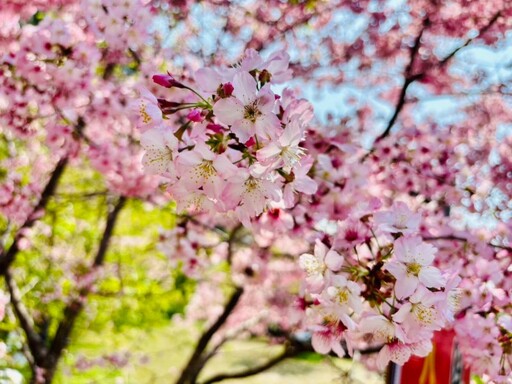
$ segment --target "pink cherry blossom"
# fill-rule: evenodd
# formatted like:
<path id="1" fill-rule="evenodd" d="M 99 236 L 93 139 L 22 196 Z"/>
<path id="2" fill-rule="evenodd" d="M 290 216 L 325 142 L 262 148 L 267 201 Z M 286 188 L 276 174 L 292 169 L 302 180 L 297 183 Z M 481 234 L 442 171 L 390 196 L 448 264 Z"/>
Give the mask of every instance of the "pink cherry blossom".
<path id="1" fill-rule="evenodd" d="M 221 123 L 231 126 L 231 129 L 242 142 L 246 142 L 249 138 L 255 134 L 262 138 L 274 137 L 280 126 L 279 120 L 273 112 L 275 101 L 274 95 L 268 86 L 264 86 L 261 90 L 257 91 L 256 80 L 248 73 L 242 72 L 235 75 L 232 83 L 234 88 L 233 97 L 219 100 L 214 106 L 214 111 L 217 118 Z"/>
<path id="2" fill-rule="evenodd" d="M 404 365 L 408 361 L 410 357 L 412 352 L 411 347 L 398 341 L 394 341 L 393 343 L 387 344 L 382 348 L 378 354 L 377 361 L 377 365 L 381 370 L 385 368 L 387 364 L 391 361 L 399 365 Z"/>
<path id="3" fill-rule="evenodd" d="M 157 126 L 162 123 L 162 113 L 158 105 L 158 102 L 155 96 L 146 89 L 142 89 L 140 93 L 140 97 L 132 106 L 133 113 L 137 116 L 137 127 L 143 131 Z"/>
<path id="4" fill-rule="evenodd" d="M 390 271 L 397 280 L 395 286 L 395 294 L 398 299 L 403 299 L 413 294 L 420 283 L 429 288 L 439 288 L 443 286 L 445 281 L 439 270 L 431 265 L 434 259 L 436 248 L 422 241 L 420 237 L 403 237 L 395 241 L 394 246 L 394 258 L 386 265 L 386 269 Z"/>
<path id="5" fill-rule="evenodd" d="M 308 174 L 313 164 L 312 158 L 307 156 L 292 168 L 293 180 L 285 184 L 283 195 L 283 198 L 287 208 L 291 208 L 294 204 L 294 195 L 297 193 L 302 193 L 306 195 L 311 195 L 315 194 L 318 188 L 317 184 Z"/>
<path id="6" fill-rule="evenodd" d="M 174 157 L 178 154 L 178 141 L 171 130 L 171 129 L 165 126 L 160 126 L 148 130 L 143 133 L 141 137 L 141 145 L 146 151 L 142 160 L 145 170 L 150 173 L 167 174 L 174 178 L 175 172 Z"/>
<path id="7" fill-rule="evenodd" d="M 375 213 L 375 224 L 384 232 L 410 234 L 414 233 L 418 231 L 421 215 L 410 211 L 406 204 L 402 202 L 398 202 L 393 205 L 392 210 Z"/>
<path id="8" fill-rule="evenodd" d="M 251 216 L 259 215 L 268 205 L 270 201 L 278 201 L 280 198 L 279 190 L 280 186 L 277 180 L 273 181 L 266 176 L 261 177 L 253 172 L 245 170 L 240 170 L 228 180 L 226 185 L 222 194 L 222 199 L 225 203 L 227 209 L 234 209 L 238 216 L 242 222 L 247 222 Z"/>
<path id="9" fill-rule="evenodd" d="M 219 197 L 225 186 L 225 180 L 233 176 L 237 171 L 237 167 L 231 163 L 225 154 L 219 154 L 213 153 L 205 144 L 197 144 L 193 150 L 181 152 L 178 156 L 176 161 L 176 165 L 182 185 L 191 190 L 200 188 L 212 199 Z"/>
<path id="10" fill-rule="evenodd" d="M 318 353 L 327 354 L 332 350 L 334 352 L 340 357 L 345 357 L 345 351 L 341 345 L 341 341 L 345 327 L 335 324 L 325 324 L 327 325 L 317 326 L 312 328 L 312 337 L 311 341 L 313 349 Z"/>
<path id="11" fill-rule="evenodd" d="M 321 289 L 324 281 L 324 275 L 329 270 L 335 272 L 341 268 L 343 264 L 343 257 L 335 251 L 330 249 L 323 243 L 317 239 L 315 243 L 314 251 L 314 255 L 306 253 L 300 256 L 299 263 L 301 268 L 305 271 L 307 276 L 306 280 L 313 290 Z"/>

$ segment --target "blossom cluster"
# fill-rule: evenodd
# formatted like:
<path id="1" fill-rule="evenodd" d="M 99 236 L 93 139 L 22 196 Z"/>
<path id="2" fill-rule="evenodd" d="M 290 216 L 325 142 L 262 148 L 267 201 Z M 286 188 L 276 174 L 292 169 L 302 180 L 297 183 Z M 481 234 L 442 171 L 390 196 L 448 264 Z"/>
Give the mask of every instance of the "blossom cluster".
<path id="1" fill-rule="evenodd" d="M 317 240 L 313 254 L 303 254 L 300 258 L 300 263 L 307 276 L 303 300 L 313 333 L 312 344 L 316 352 L 327 353 L 332 350 L 340 356 L 345 354 L 342 343 L 346 344 L 349 352 L 363 344 L 382 347 L 377 358 L 377 365 L 382 370 L 390 360 L 401 365 L 408 361 L 411 355 L 425 356 L 431 351 L 433 332 L 443 328 L 453 321 L 458 308 L 459 292 L 456 287 L 460 279 L 442 272 L 435 265 L 436 248 L 419 237 L 420 215 L 409 210 L 406 204 L 398 201 L 390 210 L 369 213 L 348 227 L 345 222 L 339 222 L 336 233 L 332 239 Z"/>
<path id="2" fill-rule="evenodd" d="M 302 145 L 308 124 L 313 114 L 307 101 L 296 99 L 290 91 L 285 91 L 281 97 L 272 91 L 272 86 L 290 78 L 289 59 L 287 54 L 279 52 L 264 60 L 253 50 L 248 50 L 242 60 L 235 66 L 225 69 L 199 69 L 194 75 L 195 89 L 169 75 L 156 75 L 152 78 L 156 83 L 173 91 L 178 90 L 172 100 L 158 98 L 148 91 L 144 91 L 135 108 L 139 118 L 139 126 L 143 131 L 141 143 L 145 150 L 143 163 L 147 172 L 159 174 L 167 178 L 168 190 L 176 201 L 179 210 L 190 210 L 214 212 L 233 212 L 242 223 L 248 225 L 251 218 L 259 215 L 268 207 L 292 207 L 295 201 L 294 192 L 313 194 L 316 190 L 316 184 L 307 174 L 307 156 Z M 180 111 L 187 111 L 186 115 L 179 115 Z"/>

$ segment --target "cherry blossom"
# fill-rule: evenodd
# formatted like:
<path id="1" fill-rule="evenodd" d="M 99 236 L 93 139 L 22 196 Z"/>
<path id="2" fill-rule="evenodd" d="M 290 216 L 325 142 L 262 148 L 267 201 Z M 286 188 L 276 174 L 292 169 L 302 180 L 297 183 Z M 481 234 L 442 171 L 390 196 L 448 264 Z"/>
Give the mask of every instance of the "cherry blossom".
<path id="1" fill-rule="evenodd" d="M 406 204 L 402 202 L 397 202 L 393 207 L 394 209 L 390 211 L 384 211 L 376 214 L 375 219 L 376 223 L 381 230 L 386 232 L 395 233 L 411 234 L 418 231 L 420 220 L 420 215 L 409 210 Z"/>
<path id="2" fill-rule="evenodd" d="M 219 121 L 224 124 L 230 125 L 232 130 L 242 142 L 246 142 L 249 138 L 255 134 L 264 139 L 275 135 L 275 132 L 281 127 L 278 119 L 273 112 L 275 101 L 274 95 L 271 91 L 269 85 L 264 86 L 261 90 L 257 91 L 256 84 L 256 80 L 248 73 L 242 72 L 235 75 L 232 83 L 234 88 L 233 97 L 223 99 L 215 104 L 214 111 Z"/>
<path id="3" fill-rule="evenodd" d="M 511 190 L 509 70 L 503 56 L 508 43 L 512 8 L 507 1 L 435 3 L 413 0 L 404 5 L 393 2 L 245 2 L 142 0 L 36 1 L 5 0 L 0 11 L 0 137 L 0 203 L 1 225 L 0 264 L 22 288 L 29 315 L 45 314 L 51 324 L 70 321 L 69 331 L 59 340 L 52 325 L 43 342 L 37 342 L 18 310 L 12 313 L 20 343 L 0 346 L 8 353 L 24 352 L 36 362 L 25 369 L 37 381 L 51 383 L 74 326 L 72 313 L 95 307 L 89 301 L 105 276 L 117 276 L 109 256 L 96 267 L 84 267 L 82 255 L 50 223 L 62 199 L 80 189 L 70 181 L 95 175 L 87 194 L 104 198 L 108 218 L 117 214 L 111 206 L 116 200 L 172 213 L 172 223 L 153 223 L 160 230 L 155 248 L 166 257 L 148 260 L 153 285 L 172 273 L 184 275 L 195 289 L 181 321 L 191 330 L 212 326 L 232 301 L 234 308 L 195 360 L 207 363 L 228 339 L 258 335 L 272 343 L 297 346 L 295 336 L 308 332 L 314 351 L 342 356 L 370 346 L 381 350 L 366 362 L 374 370 L 391 362 L 403 364 L 411 357 L 429 354 L 434 330 L 453 327 L 466 365 L 486 383 L 507 383 L 512 369 L 510 210 Z M 16 304 L 14 297 L 0 296 L 0 313 Z M 195 382 L 199 373 L 191 369 L 183 369 L 183 382 Z M 131 251 L 132 243 L 112 227 L 116 241 Z M 69 203 L 66 213 L 77 226 L 85 225 Z M 45 352 L 54 340 L 63 347 L 51 359 Z M 104 243 L 87 238 L 87 248 L 102 250 Z M 37 272 L 37 286 L 25 286 Z M 36 320 L 35 335 L 44 333 Z M 46 237 L 56 241 L 40 247 Z M 12 260 L 5 255 L 15 249 Z"/>
<path id="4" fill-rule="evenodd" d="M 434 259 L 436 248 L 429 244 L 422 242 L 421 237 L 403 237 L 394 242 L 394 259 L 388 263 L 386 267 L 397 280 L 395 287 L 395 293 L 398 299 L 402 299 L 413 294 L 420 283 L 431 288 L 439 288 L 443 286 L 445 282 L 439 270 L 431 265 Z"/>

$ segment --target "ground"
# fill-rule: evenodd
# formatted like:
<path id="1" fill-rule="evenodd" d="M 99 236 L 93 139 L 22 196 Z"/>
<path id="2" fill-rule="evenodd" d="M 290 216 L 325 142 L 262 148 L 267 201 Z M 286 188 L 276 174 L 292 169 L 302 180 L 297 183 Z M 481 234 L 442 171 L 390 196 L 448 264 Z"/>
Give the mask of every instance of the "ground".
<path id="1" fill-rule="evenodd" d="M 89 331 L 81 331 L 61 367 L 57 384 L 140 384 L 171 383 L 180 370 L 192 349 L 194 340 L 190 331 L 174 326 L 154 329 L 146 332 L 138 330 L 124 331 L 119 333 L 109 332 L 99 337 L 97 333 Z M 249 378 L 227 381 L 223 383 L 264 384 L 281 384 L 285 383 L 302 384 L 321 384 L 346 383 L 383 384 L 383 379 L 378 375 L 367 371 L 357 364 L 353 364 L 350 360 L 327 358 L 313 354 L 306 354 L 296 358 L 286 360 L 268 371 Z M 223 347 L 218 356 L 209 362 L 201 377 L 206 378 L 213 374 L 243 370 L 279 353 L 280 346 L 269 346 L 262 341 L 254 340 L 232 342 Z M 118 368 L 110 362 L 104 361 L 90 369 L 80 370 L 74 366 L 78 358 L 78 351 L 90 361 L 96 358 L 102 353 L 118 352 L 121 357 L 129 354 L 129 363 L 122 368 Z"/>

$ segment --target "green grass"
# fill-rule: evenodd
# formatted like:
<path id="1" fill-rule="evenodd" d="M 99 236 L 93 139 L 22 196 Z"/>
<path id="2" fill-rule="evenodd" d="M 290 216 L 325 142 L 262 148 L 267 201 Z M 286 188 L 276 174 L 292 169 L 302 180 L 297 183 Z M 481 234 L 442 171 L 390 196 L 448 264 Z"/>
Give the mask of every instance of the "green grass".
<path id="1" fill-rule="evenodd" d="M 75 343 L 61 365 L 56 384 L 137 384 L 172 383 L 179 373 L 188 356 L 191 352 L 195 341 L 189 330 L 176 327 L 162 327 L 146 332 L 134 329 L 118 333 L 105 331 L 101 336 L 91 331 L 84 330 L 75 336 Z M 377 375 L 369 372 L 348 360 L 335 359 L 314 354 L 304 354 L 299 357 L 287 360 L 265 372 L 249 378 L 226 381 L 224 383 L 265 384 L 280 384 L 284 383 L 305 384 L 357 383 L 372 384 L 382 384 L 383 380 Z M 206 378 L 213 374 L 239 371 L 263 362 L 280 352 L 280 346 L 269 346 L 262 341 L 254 340 L 228 342 L 214 359 L 208 363 L 200 378 Z M 90 358 L 118 351 L 116 352 L 130 352 L 130 361 L 124 368 L 117 368 L 108 363 L 103 366 L 97 366 L 87 370 L 79 370 L 73 367 L 79 353 Z M 347 378 L 348 373 L 353 376 Z"/>

